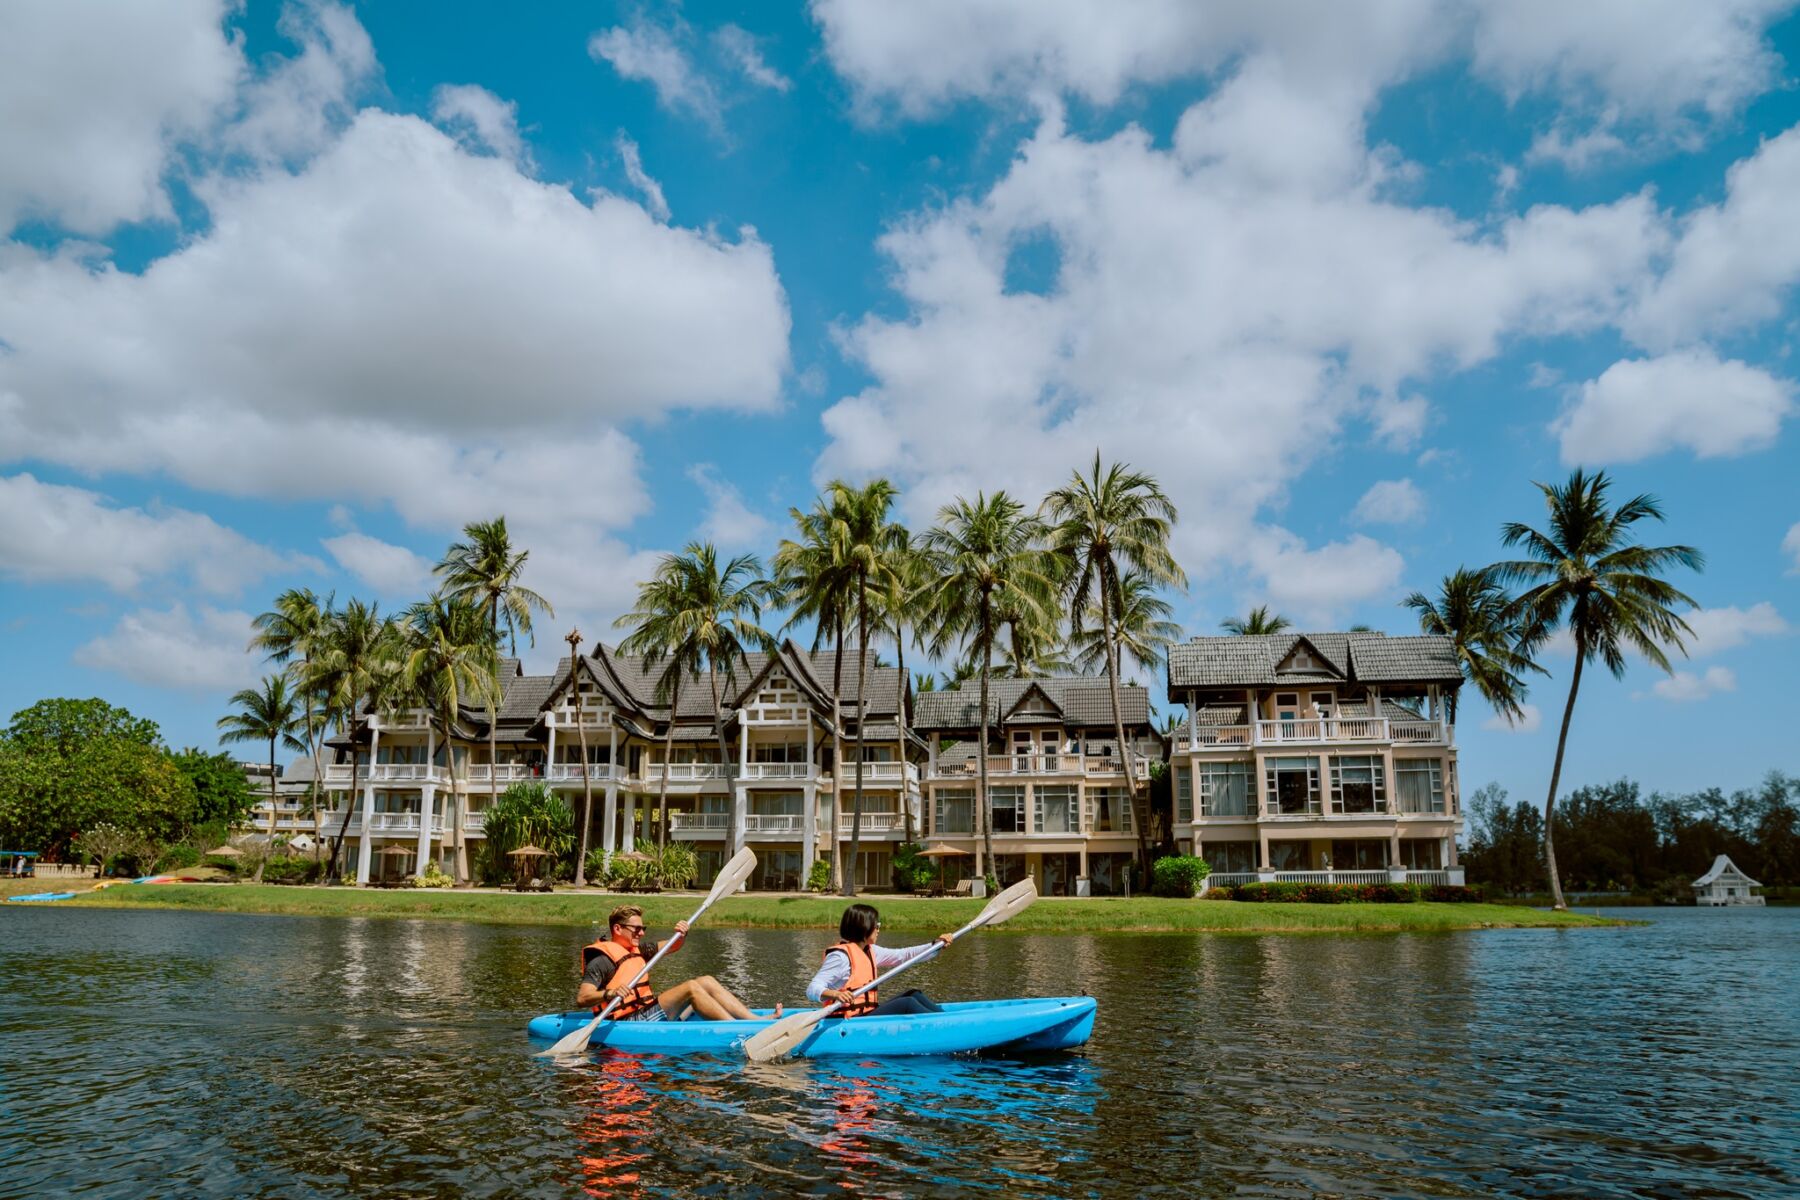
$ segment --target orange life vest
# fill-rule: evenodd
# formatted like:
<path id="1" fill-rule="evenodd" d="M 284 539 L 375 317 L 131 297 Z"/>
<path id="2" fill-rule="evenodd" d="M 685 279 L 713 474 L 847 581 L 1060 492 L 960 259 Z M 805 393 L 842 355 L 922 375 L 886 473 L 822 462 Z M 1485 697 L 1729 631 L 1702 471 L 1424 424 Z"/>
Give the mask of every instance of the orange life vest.
<path id="1" fill-rule="evenodd" d="M 581 969 L 584 975 L 595 954 L 603 954 L 614 962 L 614 972 L 609 984 L 620 981 L 630 981 L 647 963 L 638 951 L 628 949 L 609 939 L 603 939 L 585 946 L 581 953 Z M 645 975 L 609 1014 L 609 1019 L 624 1019 L 644 1010 L 656 1002 L 656 996 Z M 599 1013 L 605 1006 L 606 1001 L 592 1007 L 595 1013 Z"/>
<path id="2" fill-rule="evenodd" d="M 846 987 L 852 990 L 861 988 L 873 982 L 877 975 L 872 954 L 859 943 L 840 942 L 826 951 L 827 958 L 832 951 L 842 951 L 850 963 L 850 977 Z M 847 1017 L 865 1015 L 878 1005 L 877 989 L 873 989 L 845 1003 L 836 1015 Z"/>

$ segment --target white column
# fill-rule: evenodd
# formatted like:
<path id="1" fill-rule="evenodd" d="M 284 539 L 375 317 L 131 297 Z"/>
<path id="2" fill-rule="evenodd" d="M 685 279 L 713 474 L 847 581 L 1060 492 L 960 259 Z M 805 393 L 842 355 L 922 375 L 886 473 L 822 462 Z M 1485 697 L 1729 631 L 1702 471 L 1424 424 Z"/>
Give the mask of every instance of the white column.
<path id="1" fill-rule="evenodd" d="M 747 807 L 748 789 L 742 783 L 732 785 L 730 800 L 732 807 L 732 816 L 731 823 L 736 830 L 729 847 L 729 853 L 734 854 L 743 847 L 747 838 Z"/>
<path id="2" fill-rule="evenodd" d="M 550 780 L 556 759 L 556 715 L 553 711 L 546 713 L 546 723 L 548 731 L 547 763 L 545 771 L 546 784 Z"/>
<path id="3" fill-rule="evenodd" d="M 435 787 L 428 784 L 421 787 L 420 826 L 417 842 L 417 853 L 415 865 L 415 873 L 423 873 L 431 851 L 432 826 L 435 801 Z"/>
<path id="4" fill-rule="evenodd" d="M 1187 706 L 1189 717 L 1188 746 L 1191 751 L 1198 747 L 1197 729 L 1197 705 L 1194 692 L 1189 692 Z"/>
<path id="5" fill-rule="evenodd" d="M 625 844 L 621 849 L 631 849 L 635 847 L 633 831 L 636 819 L 636 797 L 632 794 L 628 794 L 625 799 L 622 835 Z"/>
<path id="6" fill-rule="evenodd" d="M 803 878 L 810 874 L 811 866 L 817 855 L 817 839 L 818 821 L 817 798 L 818 789 L 815 782 L 808 781 L 804 784 L 803 799 L 803 861 L 802 866 Z"/>
<path id="7" fill-rule="evenodd" d="M 608 856 L 618 850 L 617 814 L 619 757 L 618 730 L 616 724 L 610 727 L 609 776 L 603 810 L 604 824 L 602 841 L 603 849 Z"/>
<path id="8" fill-rule="evenodd" d="M 378 755 L 379 725 L 372 715 L 368 720 L 371 730 L 369 773 L 371 777 L 365 782 L 356 880 L 358 884 L 366 884 L 369 879 L 372 861 L 371 826 L 375 800 L 375 788 L 372 776 Z M 352 754 L 356 751 L 353 745 Z"/>

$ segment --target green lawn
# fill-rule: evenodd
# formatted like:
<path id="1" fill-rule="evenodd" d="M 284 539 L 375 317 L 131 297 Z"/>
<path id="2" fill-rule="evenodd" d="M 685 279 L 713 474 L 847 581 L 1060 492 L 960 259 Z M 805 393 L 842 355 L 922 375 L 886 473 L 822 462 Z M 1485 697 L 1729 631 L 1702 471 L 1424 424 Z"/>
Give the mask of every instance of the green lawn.
<path id="1" fill-rule="evenodd" d="M 629 901 L 643 906 L 650 925 L 663 927 L 690 914 L 699 901 L 699 893 L 630 898 L 600 893 L 519 894 L 481 891 L 357 889 L 232 884 L 226 885 L 129 885 L 79 895 L 59 907 L 131 907 L 290 915 L 430 918 L 517 924 L 597 925 L 615 905 Z M 1139 931 L 1334 932 L 1431 931 L 1500 927 L 1565 927 L 1616 924 L 1591 916 L 1488 904 L 1270 904 L 1204 900 L 1044 898 L 1005 927 L 1016 932 Z M 727 898 L 708 913 L 706 923 L 714 927 L 835 928 L 846 901 L 809 896 L 758 895 Z M 983 901 L 900 897 L 870 897 L 883 911 L 883 929 L 893 932 L 942 932 L 965 922 L 981 910 Z"/>

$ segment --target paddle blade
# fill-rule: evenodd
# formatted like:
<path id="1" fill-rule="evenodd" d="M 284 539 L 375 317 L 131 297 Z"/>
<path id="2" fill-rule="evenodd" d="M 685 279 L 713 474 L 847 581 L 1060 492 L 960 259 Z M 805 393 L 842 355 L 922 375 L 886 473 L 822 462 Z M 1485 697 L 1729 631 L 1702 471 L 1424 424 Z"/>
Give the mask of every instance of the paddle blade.
<path id="1" fill-rule="evenodd" d="M 597 1016 L 591 1021 L 561 1038 L 546 1051 L 540 1053 L 539 1057 L 565 1057 L 585 1053 L 592 1034 L 603 1018 L 603 1014 Z M 608 1010 L 612 1007 L 609 1003 Z"/>
<path id="2" fill-rule="evenodd" d="M 737 853 L 722 867 L 706 900 L 707 906 L 727 895 L 735 893 L 755 869 L 757 857 L 747 845 Z"/>
<path id="3" fill-rule="evenodd" d="M 1030 906 L 1039 897 L 1035 881 L 1028 875 L 1024 880 L 1006 889 L 996 896 L 966 928 L 970 929 L 1002 923 Z"/>
<path id="4" fill-rule="evenodd" d="M 766 1062 L 791 1054 L 809 1036 L 814 1028 L 831 1011 L 825 1008 L 816 1008 L 795 1013 L 777 1021 L 745 1041 L 744 1048 L 747 1057 L 754 1062 Z"/>

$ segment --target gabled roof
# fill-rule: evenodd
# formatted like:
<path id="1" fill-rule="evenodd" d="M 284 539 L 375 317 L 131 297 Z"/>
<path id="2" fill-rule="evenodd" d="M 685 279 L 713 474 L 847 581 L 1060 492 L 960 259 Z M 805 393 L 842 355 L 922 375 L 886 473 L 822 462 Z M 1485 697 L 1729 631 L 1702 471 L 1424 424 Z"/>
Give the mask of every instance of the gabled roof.
<path id="1" fill-rule="evenodd" d="M 1072 726 L 1110 726 L 1113 722 L 1109 687 L 1104 678 L 1093 676 L 1055 676 L 1030 679 L 991 679 L 989 686 L 989 721 L 995 728 L 1007 723 L 1044 723 L 1033 714 L 1018 721 L 1003 720 L 1031 691 L 1041 691 L 1061 715 L 1061 723 Z M 920 730 L 972 730 L 978 726 L 979 683 L 966 683 L 956 689 L 918 694 L 914 701 L 913 726 Z M 1121 683 L 1120 698 L 1123 721 L 1129 727 L 1149 724 L 1149 696 L 1143 687 Z"/>
<path id="2" fill-rule="evenodd" d="M 1462 675 L 1449 639 L 1437 636 L 1389 637 L 1381 633 L 1360 631 L 1290 634 L 1197 637 L 1169 648 L 1167 681 L 1170 689 L 1239 687 L 1302 686 L 1307 682 L 1347 681 L 1368 684 L 1394 683 L 1459 685 Z M 1280 669 L 1297 647 L 1310 647 L 1326 668 L 1310 670 Z"/>
<path id="3" fill-rule="evenodd" d="M 1729 875 L 1746 886 L 1757 887 L 1762 885 L 1749 877 L 1731 861 L 1727 855 L 1719 853 L 1708 872 L 1694 881 L 1692 887 L 1697 888 L 1704 887 Z"/>

